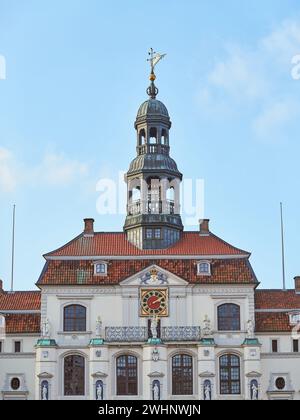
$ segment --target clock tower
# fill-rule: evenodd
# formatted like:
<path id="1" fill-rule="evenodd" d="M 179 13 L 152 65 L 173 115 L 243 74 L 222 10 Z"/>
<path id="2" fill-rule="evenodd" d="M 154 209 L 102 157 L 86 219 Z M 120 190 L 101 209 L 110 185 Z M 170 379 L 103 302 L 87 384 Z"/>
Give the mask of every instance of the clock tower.
<path id="1" fill-rule="evenodd" d="M 154 67 L 163 56 L 150 50 L 150 60 L 151 65 L 150 84 L 147 90 L 149 97 L 139 108 L 135 123 L 135 127 L 137 134 L 136 156 L 131 163 L 125 178 L 127 185 L 127 216 L 125 221 L 124 230 L 127 234 L 127 239 L 140 249 L 162 249 L 167 248 L 179 240 L 183 227 L 180 214 L 180 183 L 182 179 L 182 175 L 179 171 L 176 163 L 170 156 L 169 130 L 172 126 L 167 108 L 162 102 L 156 99 L 158 90 L 154 82 L 156 78 L 154 71 Z"/>

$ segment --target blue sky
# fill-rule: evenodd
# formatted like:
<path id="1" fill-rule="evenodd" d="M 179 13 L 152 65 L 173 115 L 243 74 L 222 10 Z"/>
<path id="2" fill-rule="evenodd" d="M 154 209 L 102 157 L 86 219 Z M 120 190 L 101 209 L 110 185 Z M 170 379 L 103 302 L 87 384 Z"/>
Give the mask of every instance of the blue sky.
<path id="1" fill-rule="evenodd" d="M 293 277 L 300 274 L 299 195 L 299 153 L 300 80 L 294 80 L 291 74 L 293 56 L 300 54 L 300 6 L 297 0 L 232 1 L 202 0 L 105 1 L 97 0 L 32 1 L 0 0 L 0 54 L 6 60 L 6 80 L 0 80 L 0 275 L 8 289 L 10 273 L 11 215 L 13 202 L 17 205 L 15 285 L 17 289 L 32 289 L 44 265 L 42 254 L 60 246 L 81 232 L 83 217 L 94 217 L 98 231 L 122 230 L 124 215 L 98 215 L 96 209 L 97 198 L 96 183 L 102 176 L 116 179 L 119 171 L 126 170 L 135 153 L 135 133 L 133 125 L 137 109 L 146 96 L 145 92 L 148 82 L 147 50 L 152 47 L 168 55 L 159 65 L 157 84 L 160 90 L 159 98 L 167 105 L 173 123 L 170 135 L 171 151 L 185 177 L 194 179 L 203 177 L 205 184 L 205 216 L 211 219 L 212 231 L 234 245 L 252 252 L 251 263 L 263 287 L 274 288 L 281 286 L 279 202 L 284 201 L 286 240 L 286 258 L 288 286 L 293 287 Z"/>

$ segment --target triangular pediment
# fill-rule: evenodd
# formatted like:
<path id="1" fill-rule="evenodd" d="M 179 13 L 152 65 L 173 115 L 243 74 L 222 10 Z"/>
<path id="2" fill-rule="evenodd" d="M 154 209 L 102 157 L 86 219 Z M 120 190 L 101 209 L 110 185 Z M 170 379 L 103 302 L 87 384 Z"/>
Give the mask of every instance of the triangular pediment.
<path id="1" fill-rule="evenodd" d="M 129 277 L 121 282 L 120 285 L 129 286 L 157 287 L 164 286 L 184 286 L 188 285 L 188 282 L 168 271 L 154 264 L 150 266 L 145 269 Z"/>

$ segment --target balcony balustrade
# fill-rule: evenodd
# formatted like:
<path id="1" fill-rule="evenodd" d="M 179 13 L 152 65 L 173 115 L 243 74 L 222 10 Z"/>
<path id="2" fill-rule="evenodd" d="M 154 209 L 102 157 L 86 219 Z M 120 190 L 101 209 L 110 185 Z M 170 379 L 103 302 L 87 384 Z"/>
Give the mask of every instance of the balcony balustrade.
<path id="1" fill-rule="evenodd" d="M 105 341 L 110 342 L 144 342 L 151 338 L 151 335 L 146 327 L 105 327 Z M 169 327 L 161 327 L 159 336 L 160 336 L 162 341 L 167 342 L 172 342 L 199 341 L 201 338 L 201 328 L 198 326 L 171 326 Z"/>

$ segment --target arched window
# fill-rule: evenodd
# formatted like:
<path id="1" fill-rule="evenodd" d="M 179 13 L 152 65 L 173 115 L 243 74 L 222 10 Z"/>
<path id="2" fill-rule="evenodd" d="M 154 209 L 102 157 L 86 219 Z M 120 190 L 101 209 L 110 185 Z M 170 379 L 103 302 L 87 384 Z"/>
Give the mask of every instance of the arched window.
<path id="1" fill-rule="evenodd" d="M 139 144 L 140 146 L 144 144 L 145 144 L 145 139 L 146 135 L 145 134 L 145 130 L 143 129 L 141 129 L 139 133 Z"/>
<path id="2" fill-rule="evenodd" d="M 172 357 L 172 395 L 193 395 L 193 360 L 190 355 L 182 354 L 178 354 Z"/>
<path id="3" fill-rule="evenodd" d="M 240 308 L 238 305 L 234 304 L 223 304 L 218 307 L 218 330 L 221 331 L 239 331 L 240 329 Z"/>
<path id="4" fill-rule="evenodd" d="M 231 354 L 227 354 L 220 357 L 220 394 L 225 395 L 235 395 L 240 394 L 240 359 L 238 356 Z"/>
<path id="5" fill-rule="evenodd" d="M 137 370 L 138 366 L 137 359 L 134 355 L 121 355 L 116 360 L 116 371 L 117 391 L 117 395 L 138 395 L 138 374 Z"/>
<path id="6" fill-rule="evenodd" d="M 64 331 L 86 331 L 86 309 L 84 306 L 80 305 L 69 305 L 64 308 Z"/>
<path id="7" fill-rule="evenodd" d="M 168 140 L 167 133 L 166 129 L 162 129 L 161 134 L 161 143 L 162 145 L 166 145 L 168 144 Z"/>
<path id="8" fill-rule="evenodd" d="M 84 357 L 79 355 L 71 355 L 64 358 L 64 395 L 69 396 L 74 396 L 85 395 L 85 364 Z"/>
<path id="9" fill-rule="evenodd" d="M 150 129 L 150 134 L 149 132 L 150 136 L 149 136 L 150 138 L 149 143 L 152 144 L 156 144 L 157 142 L 157 128 L 153 127 L 151 128 Z"/>

